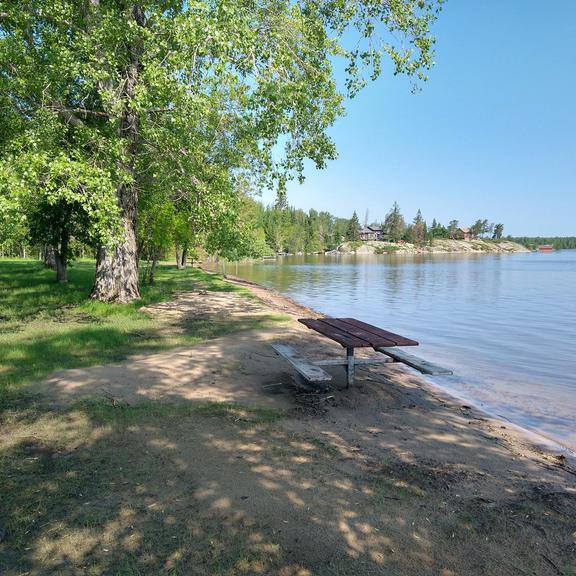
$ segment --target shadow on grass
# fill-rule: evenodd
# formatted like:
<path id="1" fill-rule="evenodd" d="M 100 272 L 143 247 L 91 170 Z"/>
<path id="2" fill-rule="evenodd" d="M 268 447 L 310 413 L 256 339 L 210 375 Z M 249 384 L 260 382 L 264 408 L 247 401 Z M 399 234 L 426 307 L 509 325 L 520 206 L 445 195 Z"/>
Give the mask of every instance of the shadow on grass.
<path id="1" fill-rule="evenodd" d="M 47 319 L 59 311 L 83 306 L 103 314 L 110 310 L 124 309 L 127 314 L 135 311 L 142 306 L 167 300 L 176 292 L 204 289 L 212 291 L 249 293 L 248 291 L 225 282 L 221 276 L 207 273 L 195 268 L 179 270 L 169 265 L 159 265 L 157 271 L 155 285 L 141 285 L 141 299 L 128 305 L 105 304 L 94 302 L 88 300 L 95 276 L 94 263 L 85 261 L 74 263 L 69 270 L 69 282 L 61 285 L 55 281 L 54 272 L 44 267 L 41 263 L 27 260 L 0 260 L 0 321 L 26 321 L 40 316 Z"/>
<path id="2" fill-rule="evenodd" d="M 511 458 L 507 449 L 478 434 L 463 414 L 452 417 L 434 407 L 431 397 L 416 404 L 419 381 L 410 382 L 412 406 L 406 406 L 406 390 L 392 380 L 386 382 L 385 409 L 370 384 L 333 395 L 355 407 L 302 423 L 304 434 L 277 424 L 282 415 L 272 409 L 248 406 L 251 389 L 238 390 L 238 383 L 259 386 L 249 369 L 259 362 L 267 364 L 276 360 L 257 346 L 268 346 L 263 334 L 244 333 L 235 340 L 251 343 L 244 365 L 232 365 L 218 387 L 207 377 L 214 367 L 222 368 L 231 343 L 215 343 L 204 365 L 191 353 L 162 368 L 146 362 L 130 363 L 124 378 L 110 377 L 110 400 L 83 400 L 62 411 L 43 405 L 40 399 L 9 386 L 1 393 L 0 420 L 0 572 L 3 576 L 134 575 L 308 576 L 416 574 L 449 576 L 573 574 L 574 552 L 571 540 L 576 512 L 576 493 L 552 483 L 550 474 L 528 460 Z M 32 321 L 0 339 L 3 383 L 18 384 L 60 368 L 106 362 L 134 352 L 157 350 L 263 325 L 265 317 L 177 320 L 170 324 L 159 324 L 133 307 L 87 304 L 62 310 L 48 322 Z M 165 393 L 170 402 L 127 402 L 115 394 L 126 387 L 126 377 Z M 184 401 L 184 394 L 205 387 L 214 395 L 223 394 L 227 382 L 230 394 L 248 404 Z M 154 298 L 189 285 L 180 277 L 147 297 Z M 103 380 L 95 368 L 95 380 L 81 382 L 93 396 Z M 177 386 L 177 370 L 187 378 Z M 199 275 L 198 282 L 217 282 Z M 337 417 L 344 418 L 347 424 L 338 426 Z"/>
<path id="3" fill-rule="evenodd" d="M 112 325 L 98 324 L 89 319 L 89 326 L 79 322 L 42 324 L 30 330 L 0 335 L 0 392 L 19 385 L 39 380 L 58 370 L 84 367 L 120 361 L 133 354 L 157 352 L 180 346 L 191 346 L 203 341 L 238 332 L 269 326 L 281 318 L 274 315 L 264 315 L 217 319 L 195 319 L 183 318 L 166 322 L 140 314 L 136 319 L 132 318 L 125 322 L 115 317 Z M 0 393 L 0 406 L 5 397 Z"/>
<path id="4" fill-rule="evenodd" d="M 197 269 L 178 270 L 170 266 L 159 266 L 155 285 L 142 287 L 142 299 L 127 305 L 109 304 L 89 300 L 88 296 L 94 279 L 94 264 L 84 262 L 77 263 L 70 269 L 70 283 L 58 285 L 54 280 L 54 273 L 37 262 L 2 260 L 0 266 L 0 390 L 44 377 L 54 370 L 94 365 L 121 360 L 130 354 L 163 350 L 175 346 L 195 344 L 202 340 L 222 336 L 238 330 L 244 330 L 262 326 L 274 318 L 269 317 L 217 320 L 181 320 L 177 322 L 150 316 L 139 309 L 144 305 L 168 300 L 178 291 L 206 290 L 224 292 L 247 292 L 225 282 L 218 275 L 211 275 Z"/>

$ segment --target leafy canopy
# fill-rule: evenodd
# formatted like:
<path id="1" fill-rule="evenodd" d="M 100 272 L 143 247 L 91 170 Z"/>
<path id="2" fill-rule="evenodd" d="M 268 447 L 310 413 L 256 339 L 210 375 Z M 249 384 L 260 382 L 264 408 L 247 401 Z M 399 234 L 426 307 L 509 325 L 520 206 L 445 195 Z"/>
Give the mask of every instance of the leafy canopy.
<path id="1" fill-rule="evenodd" d="M 120 206 L 111 191 L 127 184 L 134 187 L 147 204 L 187 201 L 193 224 L 206 230 L 221 221 L 227 229 L 239 187 L 283 186 L 289 178 L 302 178 L 306 158 L 321 169 L 337 152 L 326 131 L 343 111 L 343 98 L 333 77 L 333 61 L 340 57 L 347 60 L 346 90 L 352 97 L 367 81 L 380 75 L 383 56 L 390 56 L 395 71 L 421 80 L 432 63 L 433 39 L 428 31 L 442 0 L 200 0 L 196 1 L 150 0 L 138 2 L 123 0 L 7 0 L 0 3 L 0 121 L 4 128 L 0 137 L 3 206 L 8 204 L 14 177 L 18 178 L 16 198 L 25 198 L 24 209 L 44 203 L 80 206 L 96 242 L 110 242 L 104 231 L 120 229 L 111 225 Z M 128 115 L 137 129 L 137 137 L 128 143 L 122 122 Z M 45 181 L 63 183 L 61 197 L 55 200 L 56 188 L 43 189 Z M 235 234 L 222 234 L 222 240 L 233 238 Z"/>

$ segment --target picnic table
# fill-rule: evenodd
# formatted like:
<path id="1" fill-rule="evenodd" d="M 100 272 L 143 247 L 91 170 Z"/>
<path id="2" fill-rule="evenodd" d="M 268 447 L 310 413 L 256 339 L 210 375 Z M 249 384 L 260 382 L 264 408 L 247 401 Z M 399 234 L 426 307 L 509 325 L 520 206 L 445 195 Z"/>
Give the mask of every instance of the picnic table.
<path id="1" fill-rule="evenodd" d="M 353 318 L 338 318 L 324 317 L 322 318 L 304 318 L 297 320 L 311 329 L 336 342 L 346 349 L 346 359 L 314 360 L 305 359 L 289 346 L 279 343 L 273 344 L 273 348 L 288 360 L 298 372 L 311 382 L 321 382 L 331 380 L 331 376 L 320 367 L 332 365 L 344 365 L 347 375 L 347 387 L 354 383 L 355 368 L 356 364 L 380 364 L 392 362 L 401 362 L 425 374 L 453 374 L 450 370 L 442 368 L 398 349 L 398 347 L 415 346 L 420 345 L 417 341 Z M 379 358 L 359 359 L 355 358 L 355 352 L 356 348 L 371 348 L 385 355 L 386 359 Z"/>

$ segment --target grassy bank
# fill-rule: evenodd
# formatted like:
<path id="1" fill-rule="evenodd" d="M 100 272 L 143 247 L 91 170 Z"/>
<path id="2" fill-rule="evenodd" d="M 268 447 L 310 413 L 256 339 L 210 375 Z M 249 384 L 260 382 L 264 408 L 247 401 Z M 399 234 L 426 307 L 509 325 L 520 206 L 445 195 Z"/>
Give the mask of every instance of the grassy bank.
<path id="1" fill-rule="evenodd" d="M 94 264 L 90 262 L 77 262 L 70 271 L 69 284 L 57 284 L 54 280 L 54 273 L 35 261 L 0 260 L 0 402 L 5 401 L 12 392 L 21 385 L 44 377 L 56 370 L 107 363 L 121 360 L 130 354 L 157 351 L 179 346 L 190 345 L 235 331 L 257 327 L 276 318 L 248 318 L 241 320 L 168 320 L 141 312 L 140 308 L 145 305 L 169 300 L 175 292 L 203 290 L 250 293 L 223 281 L 219 275 L 211 275 L 197 269 L 178 270 L 172 266 L 160 266 L 154 286 L 142 286 L 142 300 L 126 305 L 108 304 L 92 301 L 88 297 L 94 278 Z"/>

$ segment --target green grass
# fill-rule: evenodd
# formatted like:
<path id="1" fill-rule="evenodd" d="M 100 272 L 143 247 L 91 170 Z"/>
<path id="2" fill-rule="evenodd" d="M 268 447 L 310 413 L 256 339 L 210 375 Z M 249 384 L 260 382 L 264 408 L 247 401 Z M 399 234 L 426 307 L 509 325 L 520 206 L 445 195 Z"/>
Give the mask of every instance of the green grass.
<path id="1" fill-rule="evenodd" d="M 386 254 L 400 250 L 400 247 L 396 245 L 380 245 L 375 247 L 374 254 L 379 255 Z"/>
<path id="2" fill-rule="evenodd" d="M 9 392 L 24 384 L 40 379 L 57 370 L 119 361 L 131 354 L 158 351 L 178 346 L 192 345 L 204 340 L 228 334 L 236 331 L 256 328 L 283 319 L 276 315 L 247 317 L 240 319 L 224 319 L 170 320 L 151 316 L 139 310 L 144 305 L 169 300 L 175 292 L 200 290 L 238 292 L 250 298 L 251 292 L 227 283 L 218 275 L 212 275 L 197 269 L 178 270 L 172 266 L 159 266 L 154 286 L 142 286 L 142 299 L 130 304 L 108 304 L 89 300 L 89 294 L 94 278 L 94 262 L 80 262 L 71 267 L 68 284 L 56 284 L 53 272 L 44 268 L 40 262 L 20 260 L 0 260 L 0 403 L 7 400 Z"/>
<path id="3" fill-rule="evenodd" d="M 148 418 L 185 418 L 197 414 L 203 416 L 221 418 L 235 422 L 254 425 L 272 423 L 281 418 L 281 413 L 276 410 L 257 406 L 243 406 L 236 403 L 207 401 L 199 402 L 171 402 L 141 401 L 134 405 L 122 404 L 115 404 L 102 398 L 76 402 L 70 409 L 75 410 L 80 410 L 90 416 L 91 419 L 101 425 L 108 424 L 121 427 L 136 423 Z"/>

